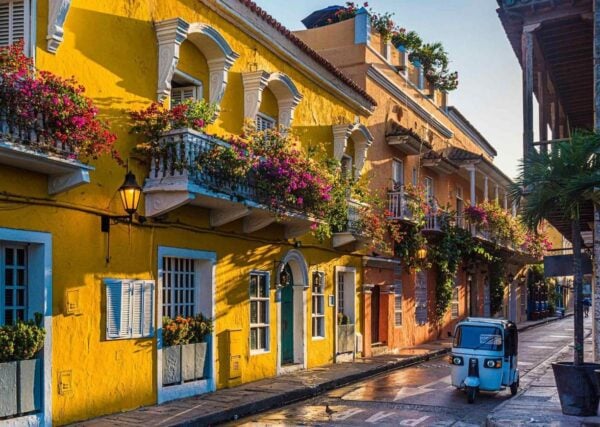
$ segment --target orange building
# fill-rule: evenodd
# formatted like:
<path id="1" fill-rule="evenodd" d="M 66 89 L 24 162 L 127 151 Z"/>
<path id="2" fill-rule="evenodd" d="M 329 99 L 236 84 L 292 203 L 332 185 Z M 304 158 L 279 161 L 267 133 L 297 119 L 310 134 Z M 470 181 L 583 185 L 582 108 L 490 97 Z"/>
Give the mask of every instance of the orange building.
<path id="1" fill-rule="evenodd" d="M 371 26 L 368 12 L 361 8 L 354 18 L 323 26 L 315 26 L 294 34 L 338 67 L 378 102 L 378 106 L 368 120 L 367 125 L 373 139 L 365 157 L 349 144 L 335 146 L 336 157 L 344 163 L 365 165 L 362 174 L 368 174 L 370 189 L 388 200 L 389 209 L 396 220 L 410 222 L 410 214 L 405 213 L 406 197 L 403 187 L 408 183 L 423 187 L 426 198 L 434 208 L 427 217 L 423 232 L 430 241 L 437 240 L 442 232 L 440 217 L 441 212 L 455 212 L 457 225 L 467 226 L 462 215 L 467 206 L 495 199 L 505 210 L 512 209 L 508 202 L 507 188 L 512 181 L 492 162 L 497 152 L 457 108 L 448 105 L 448 94 L 434 89 L 424 76 L 421 65 L 410 63 L 406 52 L 386 41 Z M 435 270 L 416 271 L 405 268 L 403 260 L 395 257 L 365 256 L 363 283 L 364 355 L 395 350 L 445 336 L 458 320 L 467 316 L 491 316 L 489 266 L 481 262 L 470 262 L 460 268 L 456 277 L 450 309 L 440 321 L 435 321 Z M 515 276 L 524 262 L 508 255 L 505 274 Z M 338 240 L 339 246 L 351 249 L 353 240 L 346 235 Z M 521 321 L 520 313 L 513 312 L 510 317 Z M 474 236 L 486 241 L 485 237 L 473 230 Z"/>

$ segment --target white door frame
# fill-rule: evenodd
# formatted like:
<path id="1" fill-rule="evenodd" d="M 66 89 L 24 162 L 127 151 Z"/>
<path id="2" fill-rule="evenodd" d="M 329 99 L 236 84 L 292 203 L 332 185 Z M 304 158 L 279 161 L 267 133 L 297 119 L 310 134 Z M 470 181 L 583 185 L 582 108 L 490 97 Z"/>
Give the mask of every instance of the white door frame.
<path id="1" fill-rule="evenodd" d="M 51 425 L 52 421 L 52 297 L 52 235 L 49 233 L 0 228 L 0 241 L 28 244 L 28 278 L 30 286 L 28 288 L 28 297 L 33 297 L 27 301 L 32 304 L 32 310 L 28 310 L 30 319 L 35 311 L 43 313 L 43 323 L 46 333 L 43 349 L 43 397 L 42 412 L 36 414 L 19 417 L 7 420 L 13 426 Z M 37 295 L 39 299 L 33 299 Z"/>
<path id="2" fill-rule="evenodd" d="M 294 365 L 291 369 L 296 369 L 300 367 L 305 370 L 307 366 L 307 345 L 306 341 L 307 329 L 307 289 L 309 285 L 308 274 L 308 266 L 304 257 L 300 251 L 293 249 L 285 254 L 282 258 L 276 271 L 275 278 L 277 285 L 281 273 L 287 264 L 289 264 L 294 282 L 292 283 L 293 289 L 294 321 L 293 329 L 294 339 Z M 282 346 L 281 343 L 281 289 L 277 289 L 276 303 L 277 321 L 276 327 L 277 331 L 277 364 L 276 368 L 277 376 L 290 370 L 282 366 L 281 355 Z"/>
<path id="3" fill-rule="evenodd" d="M 162 380 L 162 325 L 162 261 L 163 257 L 187 258 L 196 260 L 199 264 L 199 282 L 195 305 L 199 309 L 199 300 L 203 297 L 210 302 L 210 310 L 204 310 L 203 314 L 213 319 L 215 325 L 216 306 L 215 275 L 217 256 L 215 252 L 171 247 L 159 246 L 157 264 L 156 308 L 157 358 L 156 370 L 157 386 L 157 400 L 159 404 L 168 401 L 210 392 L 216 389 L 216 327 L 211 334 L 209 344 L 209 378 L 178 385 L 163 387 Z"/>

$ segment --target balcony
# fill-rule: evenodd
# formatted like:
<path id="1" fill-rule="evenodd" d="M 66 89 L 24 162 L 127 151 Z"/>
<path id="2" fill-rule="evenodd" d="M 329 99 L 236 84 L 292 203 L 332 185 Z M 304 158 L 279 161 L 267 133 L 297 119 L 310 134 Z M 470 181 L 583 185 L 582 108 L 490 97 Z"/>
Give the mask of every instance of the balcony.
<path id="1" fill-rule="evenodd" d="M 408 198 L 403 189 L 399 191 L 392 191 L 388 192 L 388 209 L 390 213 L 390 219 L 403 221 L 412 222 L 413 218 L 413 214 L 409 207 L 407 202 L 407 198 Z"/>
<path id="2" fill-rule="evenodd" d="M 430 150 L 431 146 L 429 142 L 425 140 L 416 132 L 412 129 L 406 128 L 396 121 L 392 121 L 389 126 L 391 126 L 386 135 L 386 142 L 390 147 L 394 147 L 406 155 L 418 155 Z"/>
<path id="3" fill-rule="evenodd" d="M 226 177 L 203 172 L 197 168 L 196 160 L 200 154 L 207 152 L 218 145 L 228 148 L 229 144 L 218 138 L 190 129 L 179 129 L 165 133 L 159 142 L 160 146 L 164 148 L 163 154 L 153 159 L 149 175 L 144 184 L 146 216 L 153 217 L 162 215 L 184 205 L 198 206 L 210 210 L 210 227 L 219 227 L 238 220 L 243 219 L 242 231 L 247 234 L 256 232 L 274 223 L 282 224 L 285 229 L 285 238 L 294 238 L 309 232 L 311 225 L 319 221 L 295 207 L 282 203 L 275 207 L 270 195 L 266 194 L 258 188 L 251 172 L 242 180 L 233 180 Z"/>
<path id="4" fill-rule="evenodd" d="M 89 171 L 95 169 L 77 160 L 77 155 L 72 148 L 58 141 L 43 138 L 40 132 L 43 128 L 43 122 L 40 118 L 35 126 L 30 128 L 21 128 L 14 126 L 9 126 L 4 117 L 0 116 L 0 164 L 18 168 L 46 175 L 48 179 L 48 192 L 51 196 L 90 182 Z"/>
<path id="5" fill-rule="evenodd" d="M 336 248 L 342 247 L 347 245 L 354 244 L 356 249 L 360 248 L 366 243 L 367 239 L 363 232 L 363 226 L 360 214 L 360 209 L 365 205 L 361 203 L 350 199 L 348 201 L 348 215 L 347 222 L 343 230 L 333 233 L 332 246 Z"/>

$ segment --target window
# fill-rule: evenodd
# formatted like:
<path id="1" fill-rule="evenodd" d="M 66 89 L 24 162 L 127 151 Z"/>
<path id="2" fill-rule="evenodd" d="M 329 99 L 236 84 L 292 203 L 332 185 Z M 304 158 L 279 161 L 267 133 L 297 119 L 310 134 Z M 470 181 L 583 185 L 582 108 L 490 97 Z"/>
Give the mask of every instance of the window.
<path id="1" fill-rule="evenodd" d="M 402 281 L 400 280 L 394 280 L 394 306 L 395 326 L 402 326 L 402 306 L 403 302 Z"/>
<path id="2" fill-rule="evenodd" d="M 9 325 L 28 318 L 27 307 L 28 280 L 27 275 L 28 260 L 27 259 L 27 250 L 26 246 L 16 245 L 0 245 L 0 284 L 0 325 L 5 324 Z"/>
<path id="3" fill-rule="evenodd" d="M 105 279 L 106 295 L 106 336 L 107 340 L 147 337 L 153 336 L 154 332 L 154 281 L 140 280 L 129 280 Z"/>
<path id="4" fill-rule="evenodd" d="M 427 202 L 432 203 L 434 198 L 434 185 L 433 178 L 429 177 L 425 177 L 424 181 L 425 189 L 425 197 Z"/>
<path id="5" fill-rule="evenodd" d="M 193 259 L 169 257 L 163 257 L 162 262 L 162 316 L 167 316 L 173 318 L 179 315 L 185 317 L 194 316 L 196 313 L 196 291 L 198 280 L 196 269 L 196 261 Z"/>
<path id="6" fill-rule="evenodd" d="M 320 272 L 315 272 L 313 275 L 312 298 L 312 334 L 313 338 L 325 338 L 325 294 L 324 296 L 325 278 L 324 273 Z"/>
<path id="7" fill-rule="evenodd" d="M 343 178 L 349 181 L 352 177 L 352 157 L 345 155 L 344 154 L 341 160 L 341 173 Z"/>
<path id="8" fill-rule="evenodd" d="M 402 186 L 404 182 L 404 174 L 403 165 L 402 161 L 394 159 L 392 162 L 392 178 L 393 188 L 396 189 Z"/>
<path id="9" fill-rule="evenodd" d="M 345 297 L 344 292 L 344 273 L 342 272 L 338 272 L 338 313 L 344 314 L 344 301 Z"/>
<path id="10" fill-rule="evenodd" d="M 459 299 L 458 286 L 457 279 L 455 276 L 452 289 L 451 308 L 451 319 L 455 319 L 459 317 Z"/>
<path id="11" fill-rule="evenodd" d="M 175 70 L 171 84 L 172 86 L 170 97 L 171 108 L 172 107 L 177 105 L 188 99 L 193 99 L 197 100 L 202 99 L 203 93 L 203 86 L 201 81 L 179 70 Z"/>
<path id="12" fill-rule="evenodd" d="M 27 34 L 29 23 L 29 0 L 0 0 L 0 46 L 9 46 L 20 40 L 24 40 L 26 45 L 28 41 L 28 34 Z"/>
<path id="13" fill-rule="evenodd" d="M 197 88 L 194 86 L 187 86 L 183 87 L 171 88 L 171 108 L 179 104 L 188 99 L 197 99 Z"/>
<path id="14" fill-rule="evenodd" d="M 414 167 L 413 166 L 412 173 L 412 182 L 413 186 L 417 186 L 418 182 L 418 176 L 417 169 Z"/>
<path id="15" fill-rule="evenodd" d="M 469 325 L 463 325 L 458 328 L 453 344 L 454 347 L 458 348 L 475 349 L 493 351 L 498 351 L 502 350 L 502 333 L 500 329 L 496 327 L 479 326 Z"/>
<path id="16" fill-rule="evenodd" d="M 267 129 L 271 129 L 275 127 L 276 121 L 272 118 L 262 113 L 258 113 L 256 117 L 256 127 L 258 131 L 263 131 Z"/>
<path id="17" fill-rule="evenodd" d="M 269 295 L 269 275 L 265 272 L 250 273 L 250 286 L 249 290 L 250 302 L 250 349 L 254 350 L 269 351 L 269 304 L 270 300 Z"/>

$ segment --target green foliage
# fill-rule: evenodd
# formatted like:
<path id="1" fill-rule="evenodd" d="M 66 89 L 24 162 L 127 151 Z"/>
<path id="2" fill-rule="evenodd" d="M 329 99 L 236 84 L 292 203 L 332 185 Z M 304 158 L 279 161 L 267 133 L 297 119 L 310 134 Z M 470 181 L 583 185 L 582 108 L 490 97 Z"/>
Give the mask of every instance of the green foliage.
<path id="1" fill-rule="evenodd" d="M 41 325 L 41 321 L 30 321 L 24 322 L 18 322 L 13 325 L 0 326 L 0 362 L 32 359 L 43 346 L 45 337 L 45 330 Z M 40 318 L 36 314 L 36 320 Z"/>
<path id="2" fill-rule="evenodd" d="M 427 79 L 436 89 L 444 91 L 450 91 L 455 90 L 458 86 L 458 76 L 457 72 L 450 72 L 448 68 L 449 64 L 448 54 L 441 43 L 436 42 L 434 43 L 426 43 L 415 49 L 409 55 L 410 61 L 418 61 L 423 67 L 424 74 Z"/>
<path id="3" fill-rule="evenodd" d="M 499 257 L 489 264 L 489 273 L 490 295 L 490 307 L 492 316 L 499 312 L 502 308 L 504 297 L 505 278 L 506 274 L 505 269 L 505 261 Z"/>
<path id="4" fill-rule="evenodd" d="M 392 34 L 391 40 L 392 44 L 396 47 L 402 46 L 409 52 L 414 51 L 420 47 L 423 43 L 421 37 L 414 31 L 407 31 L 403 28 L 400 28 Z"/>
<path id="5" fill-rule="evenodd" d="M 454 283 L 458 269 L 464 257 L 471 253 L 472 241 L 471 234 L 467 231 L 461 228 L 451 225 L 446 222 L 442 226 L 443 235 L 440 240 L 430 246 L 430 257 L 435 268 L 437 276 L 436 285 L 436 320 L 441 321 L 449 306 L 451 301 Z"/>

